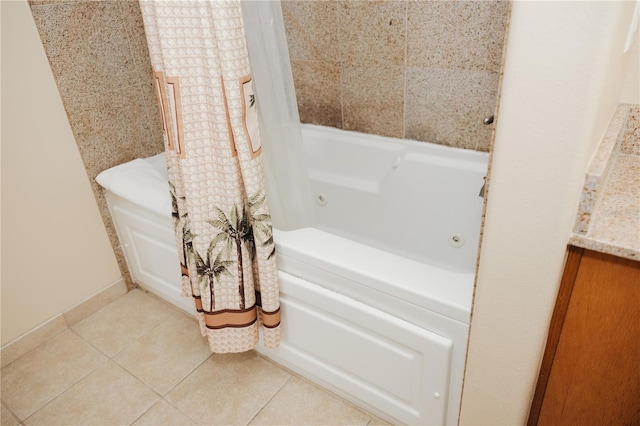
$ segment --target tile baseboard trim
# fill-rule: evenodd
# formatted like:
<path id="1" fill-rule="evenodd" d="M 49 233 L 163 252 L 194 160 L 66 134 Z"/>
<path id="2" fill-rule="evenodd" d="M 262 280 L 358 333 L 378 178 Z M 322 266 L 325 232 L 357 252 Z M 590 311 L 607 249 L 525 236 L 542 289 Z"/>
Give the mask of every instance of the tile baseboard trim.
<path id="1" fill-rule="evenodd" d="M 61 312 L 52 318 L 27 332 L 0 348 L 0 364 L 2 368 L 19 358 L 25 354 L 68 328 Z"/>
<path id="2" fill-rule="evenodd" d="M 68 327 L 71 327 L 81 321 L 128 292 L 126 284 L 124 279 L 121 277 L 114 282 L 98 292 L 75 305 L 62 313 Z"/>
<path id="3" fill-rule="evenodd" d="M 124 279 L 121 277 L 108 286 L 65 311 L 56 315 L 48 320 L 8 343 L 0 348 L 0 369 L 4 367 L 41 344 L 107 305 L 119 297 L 127 293 L 127 288 Z"/>

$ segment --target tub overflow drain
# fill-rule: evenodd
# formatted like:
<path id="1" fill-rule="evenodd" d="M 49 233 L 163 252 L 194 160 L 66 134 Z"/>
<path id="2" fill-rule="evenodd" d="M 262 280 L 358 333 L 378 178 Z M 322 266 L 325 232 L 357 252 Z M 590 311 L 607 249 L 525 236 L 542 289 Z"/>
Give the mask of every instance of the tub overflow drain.
<path id="1" fill-rule="evenodd" d="M 327 198 L 325 194 L 323 193 L 318 193 L 316 199 L 317 203 L 322 206 L 326 205 L 327 203 Z"/>
<path id="2" fill-rule="evenodd" d="M 450 235 L 449 240 L 450 245 L 454 247 L 458 248 L 463 246 L 465 241 L 463 235 L 462 235 L 458 233 L 454 233 Z"/>

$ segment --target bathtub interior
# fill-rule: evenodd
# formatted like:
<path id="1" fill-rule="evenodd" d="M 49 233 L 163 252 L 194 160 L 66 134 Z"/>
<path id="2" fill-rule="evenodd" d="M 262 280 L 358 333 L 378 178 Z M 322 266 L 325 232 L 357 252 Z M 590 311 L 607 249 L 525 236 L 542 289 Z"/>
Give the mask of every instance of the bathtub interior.
<path id="1" fill-rule="evenodd" d="M 480 230 L 483 199 L 479 194 L 487 168 L 488 154 L 425 143 L 351 132 L 321 126 L 302 124 L 307 167 L 311 185 L 317 229 L 406 258 L 455 272 L 474 273 Z M 166 181 L 166 168 L 163 154 L 145 159 Z"/>
<path id="2" fill-rule="evenodd" d="M 466 273 L 474 272 L 480 230 L 483 199 L 479 195 L 487 168 L 488 154 L 440 146 L 432 144 L 364 134 L 311 125 L 303 125 L 303 135 L 309 176 L 314 197 L 316 224 L 319 229 L 404 257 L 452 271 Z"/>

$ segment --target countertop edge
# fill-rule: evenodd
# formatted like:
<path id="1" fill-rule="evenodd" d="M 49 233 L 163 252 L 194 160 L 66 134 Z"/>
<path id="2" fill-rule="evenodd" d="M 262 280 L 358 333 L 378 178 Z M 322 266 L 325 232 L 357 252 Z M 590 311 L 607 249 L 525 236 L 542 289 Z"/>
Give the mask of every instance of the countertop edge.
<path id="1" fill-rule="evenodd" d="M 612 115 L 607 129 L 584 175 L 584 181 L 573 229 L 570 234 L 568 244 L 574 246 L 608 254 L 635 261 L 640 261 L 640 105 L 622 104 L 617 107 Z"/>
<path id="2" fill-rule="evenodd" d="M 596 240 L 590 237 L 573 233 L 570 238 L 568 244 L 574 246 L 584 248 L 590 250 L 613 255 L 619 257 L 629 259 L 629 260 L 640 261 L 640 250 L 633 247 L 627 247 L 603 241 Z"/>

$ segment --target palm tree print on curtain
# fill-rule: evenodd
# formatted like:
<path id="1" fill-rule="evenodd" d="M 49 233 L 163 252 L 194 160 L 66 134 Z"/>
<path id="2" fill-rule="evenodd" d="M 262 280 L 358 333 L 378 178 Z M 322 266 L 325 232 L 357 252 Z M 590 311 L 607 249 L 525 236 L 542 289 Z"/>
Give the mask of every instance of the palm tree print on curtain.
<path id="1" fill-rule="evenodd" d="M 264 238 L 260 243 L 262 247 L 268 248 L 269 253 L 266 259 L 271 259 L 275 253 L 271 224 L 271 216 L 267 213 L 259 213 L 260 209 L 265 206 L 266 201 L 264 193 L 260 191 L 248 200 L 249 212 L 246 205 L 240 210 L 236 204 L 228 215 L 218 208 L 214 207 L 217 214 L 216 218 L 207 222 L 213 226 L 221 232 L 212 240 L 212 246 L 221 244 L 227 255 L 231 254 L 233 247 L 235 247 L 239 285 L 239 309 L 245 309 L 246 301 L 244 281 L 244 264 L 246 260 L 243 254 L 244 250 L 248 253 L 250 262 L 255 262 L 256 250 L 255 237 L 257 233 Z"/>
<path id="2" fill-rule="evenodd" d="M 263 334 L 265 347 L 274 347 L 279 344 L 280 330 L 279 292 L 271 221 L 264 191 L 264 181 L 256 106 L 259 101 L 254 95 L 239 0 L 197 1 L 141 0 L 141 7 L 154 75 L 164 137 L 173 211 L 173 221 L 183 275 L 183 294 L 193 297 L 202 335 L 206 336 L 213 352 L 239 352 L 252 349 L 257 343 L 260 330 Z"/>
<path id="3" fill-rule="evenodd" d="M 245 309 L 246 302 L 244 280 L 244 263 L 243 248 L 247 250 L 252 261 L 255 257 L 255 246 L 252 226 L 250 223 L 250 218 L 245 209 L 239 211 L 237 206 L 234 206 L 228 217 L 224 212 L 216 207 L 214 207 L 217 211 L 217 218 L 208 222 L 221 231 L 212 242 L 212 245 L 219 242 L 223 244 L 226 250 L 227 255 L 231 254 L 232 246 L 235 246 L 237 264 L 237 268 L 239 299 L 239 309 Z"/>
<path id="4" fill-rule="evenodd" d="M 195 256 L 198 276 L 201 281 L 202 290 L 208 289 L 210 297 L 209 308 L 208 312 L 214 312 L 215 308 L 215 290 L 216 284 L 222 275 L 230 275 L 229 269 L 235 262 L 232 260 L 222 260 L 220 251 L 214 258 L 213 253 L 215 246 L 213 241 L 204 259 L 196 251 Z M 240 309 L 244 309 L 243 305 Z"/>
<path id="5" fill-rule="evenodd" d="M 184 205 L 185 201 L 185 197 L 178 197 L 176 194 L 176 186 L 171 182 L 169 182 L 170 191 L 172 206 L 172 220 L 177 239 L 176 243 L 179 249 L 180 264 L 183 296 L 191 296 L 191 285 L 188 270 L 189 260 L 193 258 L 193 240 L 188 221 L 188 215 L 185 211 L 184 207 L 180 208 L 179 205 Z"/>
<path id="6" fill-rule="evenodd" d="M 259 244 L 268 251 L 267 259 L 271 259 L 275 254 L 275 246 L 273 236 L 271 221 L 271 217 L 269 213 L 265 211 L 261 212 L 266 206 L 266 195 L 262 189 L 249 199 L 249 205 L 251 214 L 251 218 L 255 233 L 264 239 Z"/>

